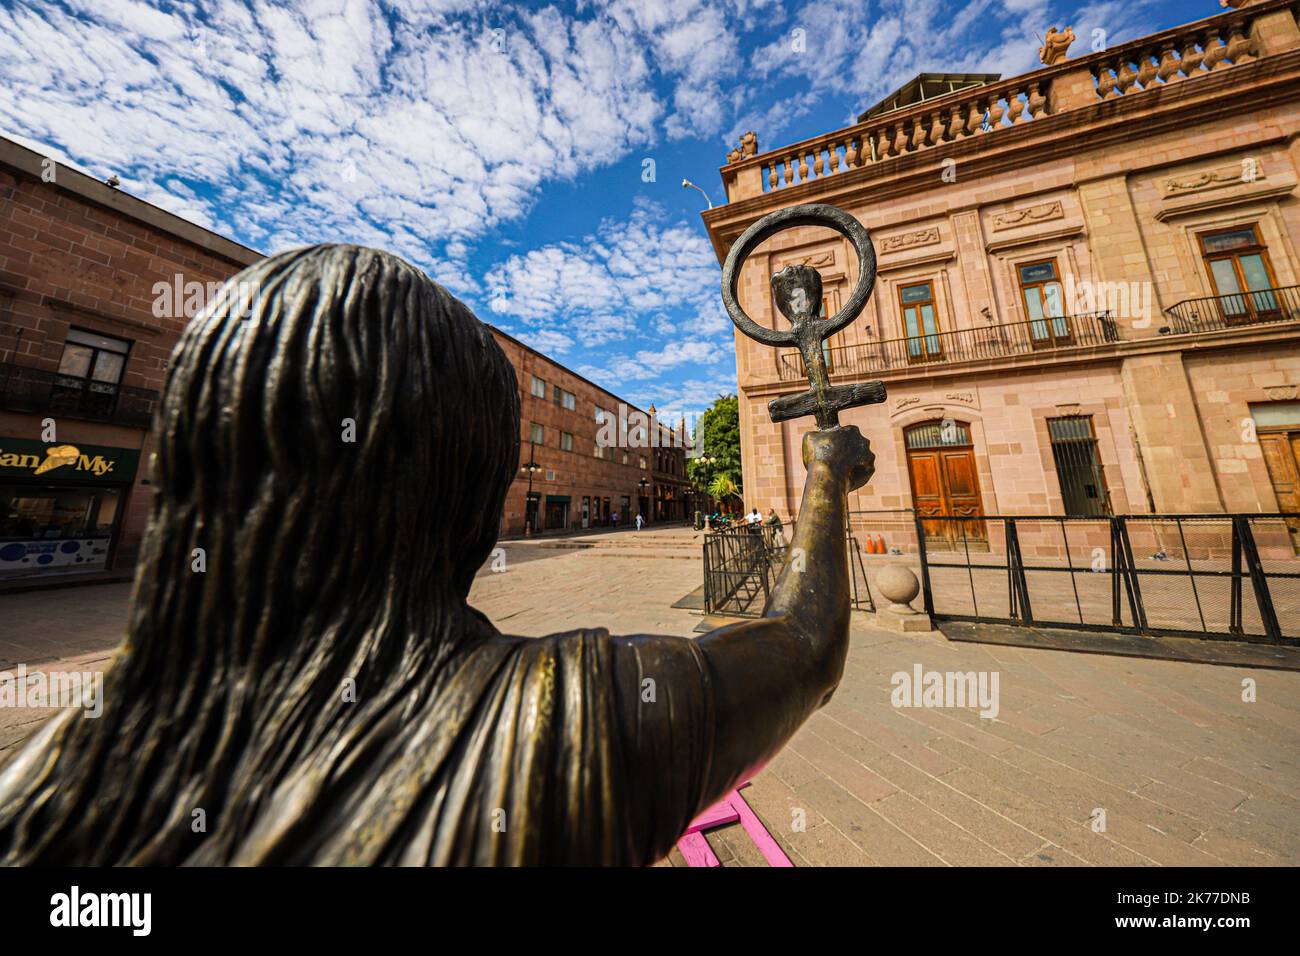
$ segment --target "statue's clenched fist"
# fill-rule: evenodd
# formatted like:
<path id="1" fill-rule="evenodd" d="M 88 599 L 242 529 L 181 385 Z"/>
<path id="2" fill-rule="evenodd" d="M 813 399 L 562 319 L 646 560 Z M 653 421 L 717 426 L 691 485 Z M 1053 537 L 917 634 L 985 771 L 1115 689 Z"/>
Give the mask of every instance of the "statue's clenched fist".
<path id="1" fill-rule="evenodd" d="M 849 491 L 855 490 L 868 482 L 874 472 L 874 457 L 869 443 L 861 434 L 856 426 L 839 426 L 832 429 L 810 432 L 804 438 L 803 459 L 806 468 L 815 460 L 827 463 L 835 473 L 847 476 Z"/>

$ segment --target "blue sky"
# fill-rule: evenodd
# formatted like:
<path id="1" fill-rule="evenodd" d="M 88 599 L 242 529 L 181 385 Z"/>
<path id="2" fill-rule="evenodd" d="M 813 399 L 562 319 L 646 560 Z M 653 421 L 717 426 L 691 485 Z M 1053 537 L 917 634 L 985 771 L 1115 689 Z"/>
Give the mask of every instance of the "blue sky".
<path id="1" fill-rule="evenodd" d="M 616 0 L 564 3 L 458 0 L 152 0 L 0 0 L 0 133 L 103 178 L 116 173 L 123 189 L 264 252 L 320 241 L 350 241 L 387 248 L 412 260 L 466 301 L 479 315 L 636 404 L 693 416 L 735 383 L 731 328 L 719 306 L 719 268 L 698 215 L 704 199 L 679 185 L 687 176 L 722 202 L 718 167 L 744 130 L 758 131 L 760 151 L 847 125 L 859 111 L 922 70 L 1017 74 L 1034 68 L 1045 28 L 1074 25 L 1074 56 L 1089 51 L 1095 37 L 1110 44 L 1219 12 L 1218 3 L 1026 0 L 811 0 Z"/>

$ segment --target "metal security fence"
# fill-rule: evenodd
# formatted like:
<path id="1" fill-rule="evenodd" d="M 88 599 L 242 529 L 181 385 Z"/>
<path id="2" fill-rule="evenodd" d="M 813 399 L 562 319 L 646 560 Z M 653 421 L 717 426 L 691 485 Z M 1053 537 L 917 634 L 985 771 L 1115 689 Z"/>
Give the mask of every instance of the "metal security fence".
<path id="1" fill-rule="evenodd" d="M 864 552 L 862 541 L 854 532 L 851 519 L 848 524 L 846 537 L 849 557 L 849 572 L 851 587 L 851 605 L 853 609 L 874 612 L 876 608 L 863 558 Z"/>
<path id="2" fill-rule="evenodd" d="M 1300 645 L 1300 563 L 1293 542 L 1300 516 L 1279 514 L 1222 514 L 1210 515 L 1040 516 L 924 517 L 925 526 L 940 524 L 954 548 L 940 552 L 926 546 L 926 536 L 917 517 L 924 600 L 928 611 L 937 619 L 1030 625 Z M 969 522 L 980 522 L 976 536 Z"/>
<path id="3" fill-rule="evenodd" d="M 756 531 L 736 530 L 705 534 L 703 548 L 705 614 L 757 617 L 763 613 L 789 554 L 785 531 L 761 525 Z M 875 611 L 875 606 L 862 558 L 862 545 L 850 527 L 846 529 L 851 605 L 856 610 Z M 793 534 L 793 527 L 788 525 L 788 533 Z"/>
<path id="4" fill-rule="evenodd" d="M 785 543 L 783 535 L 774 528 L 761 526 L 752 531 L 745 529 L 705 534 L 703 546 L 705 613 L 756 617 L 762 614 L 784 561 Z"/>

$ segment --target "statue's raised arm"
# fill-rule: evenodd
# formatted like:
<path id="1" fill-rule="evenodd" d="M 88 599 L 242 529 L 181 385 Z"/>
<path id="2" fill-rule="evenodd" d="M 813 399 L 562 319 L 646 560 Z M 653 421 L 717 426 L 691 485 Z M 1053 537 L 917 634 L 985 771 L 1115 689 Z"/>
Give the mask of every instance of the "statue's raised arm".
<path id="1" fill-rule="evenodd" d="M 687 804 L 660 808 L 674 822 L 660 836 L 654 852 L 666 852 L 665 838 L 674 838 L 695 814 L 748 777 L 776 753 L 810 715 L 828 700 L 841 678 L 848 645 L 850 602 L 845 528 L 848 493 L 868 482 L 874 470 L 874 455 L 856 427 L 838 425 L 838 410 L 885 400 L 885 388 L 880 382 L 831 387 L 821 346 L 824 339 L 853 321 L 866 303 L 875 279 L 875 255 L 866 229 L 839 209 L 823 205 L 805 205 L 782 210 L 754 223 L 735 243 L 724 266 L 723 297 L 728 313 L 742 332 L 769 345 L 796 345 L 803 356 L 811 385 L 807 392 L 774 400 L 768 406 L 774 422 L 813 413 L 820 428 L 804 436 L 803 455 L 807 476 L 789 557 L 762 618 L 709 632 L 693 643 L 707 674 L 704 706 L 683 707 L 679 701 L 644 703 L 637 709 L 642 738 L 650 726 L 685 751 L 700 753 L 707 771 L 682 781 L 674 796 Z M 800 225 L 827 225 L 849 238 L 858 254 L 858 282 L 843 310 L 833 318 L 818 320 L 816 312 L 822 302 L 820 276 L 808 266 L 787 267 L 771 279 L 777 307 L 792 325 L 788 331 L 757 327 L 735 299 L 740 270 L 746 257 L 763 241 L 782 229 Z M 709 719 L 689 728 L 671 726 L 674 722 L 685 724 L 696 710 L 708 711 Z M 658 639 L 657 650 L 662 655 L 672 654 L 670 639 Z M 667 690 L 685 692 L 681 683 Z M 653 657 L 648 646 L 640 654 Z"/>

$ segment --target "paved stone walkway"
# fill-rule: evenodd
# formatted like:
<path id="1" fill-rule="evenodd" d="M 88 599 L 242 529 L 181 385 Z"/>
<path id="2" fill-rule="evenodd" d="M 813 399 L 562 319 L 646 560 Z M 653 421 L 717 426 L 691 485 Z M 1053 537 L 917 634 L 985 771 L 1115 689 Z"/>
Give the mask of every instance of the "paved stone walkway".
<path id="1" fill-rule="evenodd" d="M 875 628 L 866 614 L 855 613 L 851 651 L 843 683 L 831 704 L 813 718 L 743 793 L 797 865 L 1195 865 L 1300 864 L 1300 673 L 1272 671 L 947 642 L 939 635 L 897 635 Z M 669 605 L 700 582 L 697 542 L 688 531 L 658 530 L 602 547 L 543 548 L 544 542 L 507 542 L 504 571 L 485 570 L 476 580 L 470 599 L 504 630 L 529 636 L 600 623 L 619 633 L 654 632 L 689 636 L 699 617 Z M 24 662 L 50 669 L 94 669 L 105 664 L 125 622 L 129 586 L 113 585 L 0 596 L 0 670 Z M 972 708 L 896 708 L 891 704 L 892 676 L 919 666 L 925 671 L 997 673 L 999 692 L 997 719 L 984 719 Z M 763 859 L 735 825 L 707 836 L 724 865 L 763 865 Z M 0 710 L 0 757 L 34 730 L 43 712 Z M 1255 681 L 1255 703 L 1243 702 L 1243 680 Z M 667 863 L 683 865 L 675 851 Z"/>

